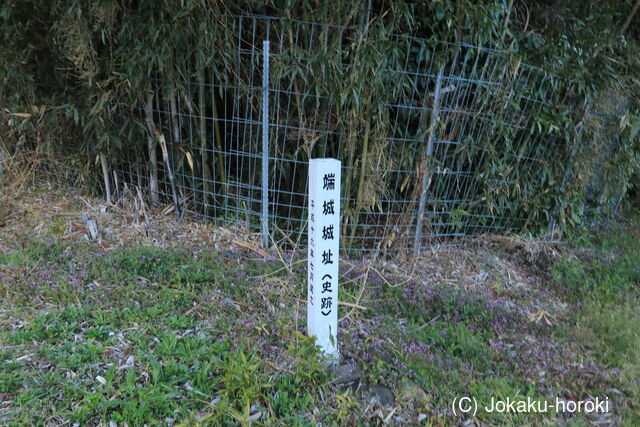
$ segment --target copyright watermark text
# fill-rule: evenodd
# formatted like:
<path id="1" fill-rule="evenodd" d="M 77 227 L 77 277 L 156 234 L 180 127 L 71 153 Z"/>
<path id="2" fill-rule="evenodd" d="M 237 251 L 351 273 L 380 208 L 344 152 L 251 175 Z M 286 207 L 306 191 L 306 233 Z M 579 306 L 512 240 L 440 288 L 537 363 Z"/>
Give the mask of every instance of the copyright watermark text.
<path id="1" fill-rule="evenodd" d="M 475 397 L 464 396 L 459 398 L 454 398 L 452 404 L 453 413 L 456 416 L 463 414 L 470 414 L 475 416 L 479 409 L 489 413 L 546 413 L 550 412 L 565 413 L 609 413 L 610 402 L 608 398 L 602 399 L 598 398 L 587 400 L 564 400 L 556 397 L 555 401 L 539 400 L 528 397 L 525 399 L 497 399 L 493 396 L 487 405 L 481 405 Z"/>

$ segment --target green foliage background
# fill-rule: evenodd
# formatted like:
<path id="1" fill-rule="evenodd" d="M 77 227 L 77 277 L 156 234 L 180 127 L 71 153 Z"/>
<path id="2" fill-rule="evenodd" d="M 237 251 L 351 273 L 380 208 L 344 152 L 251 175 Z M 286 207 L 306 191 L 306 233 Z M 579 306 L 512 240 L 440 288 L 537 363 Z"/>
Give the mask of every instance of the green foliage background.
<path id="1" fill-rule="evenodd" d="M 174 90 L 154 86 L 150 82 L 159 77 L 170 81 L 189 70 L 188 61 L 196 62 L 202 67 L 214 65 L 216 79 L 225 82 L 232 78 L 235 45 L 227 18 L 230 14 L 252 13 L 340 25 L 367 30 L 373 40 L 383 40 L 394 33 L 451 43 L 451 51 L 443 55 L 455 59 L 455 44 L 464 43 L 509 51 L 506 67 L 517 67 L 521 62 L 536 65 L 558 76 L 556 91 L 566 93 L 574 102 L 537 113 L 531 133 L 560 135 L 564 143 L 551 147 L 550 160 L 535 174 L 514 175 L 513 197 L 501 197 L 505 190 L 487 185 L 489 209 L 496 214 L 510 214 L 523 219 L 526 227 L 534 231 L 545 229 L 552 219 L 563 228 L 612 214 L 624 194 L 637 195 L 639 161 L 640 13 L 623 29 L 636 0 L 619 0 L 610 2 L 554 0 L 543 1 L 485 0 L 390 1 L 236 2 L 205 0 L 158 1 L 6 0 L 0 7 L 0 103 L 1 107 L 0 142 L 9 155 L 24 152 L 43 161 L 38 167 L 49 172 L 58 161 L 57 173 L 65 172 L 99 190 L 98 153 L 117 158 L 144 148 L 147 130 L 140 113 L 145 96 L 152 90 Z M 392 41 L 382 50 L 366 41 L 356 47 L 365 65 L 341 76 L 342 87 L 325 87 L 341 69 L 338 56 L 324 51 L 313 81 L 306 83 L 326 91 L 339 100 L 343 128 L 373 136 L 384 134 L 387 112 L 381 107 L 392 84 L 401 93 L 402 82 L 387 82 L 376 70 L 398 59 Z M 491 158 L 484 165 L 491 174 L 510 169 L 501 151 L 515 137 L 506 130 L 485 143 Z M 350 190 L 358 209 L 373 209 L 373 202 L 360 193 L 375 185 L 375 177 L 353 177 Z M 342 154 L 349 159 L 380 147 L 368 147 L 353 136 Z M 278 69 L 278 63 L 273 68 L 281 77 L 302 78 L 295 67 Z M 296 59 L 294 46 L 288 57 Z M 302 105 L 301 111 L 314 106 Z M 572 87 L 562 87 L 568 80 Z"/>

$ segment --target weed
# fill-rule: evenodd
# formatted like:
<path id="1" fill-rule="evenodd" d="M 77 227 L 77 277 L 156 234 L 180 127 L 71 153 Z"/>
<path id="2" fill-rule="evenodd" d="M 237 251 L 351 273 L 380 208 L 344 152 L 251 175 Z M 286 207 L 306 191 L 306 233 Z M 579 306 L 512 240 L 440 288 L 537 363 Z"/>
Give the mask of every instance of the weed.
<path id="1" fill-rule="evenodd" d="M 623 416 L 630 425 L 640 424 L 640 408 L 637 403 L 640 392 L 640 317 L 636 309 L 640 300 L 640 241 L 626 226 L 616 225 L 611 229 L 583 238 L 580 243 L 590 250 L 589 257 L 564 260 L 553 266 L 554 278 L 565 291 L 569 298 L 579 301 L 580 305 L 575 316 L 575 334 L 582 344 L 594 351 L 598 359 L 605 364 L 618 369 L 620 382 L 628 397 Z"/>
<path id="2" fill-rule="evenodd" d="M 348 389 L 347 392 L 343 394 L 337 394 L 335 398 L 337 407 L 335 412 L 333 415 L 338 424 L 344 424 L 347 419 L 351 416 L 354 410 L 357 406 L 357 402 L 350 394 Z"/>
<path id="3" fill-rule="evenodd" d="M 326 363 L 313 340 L 298 333 L 304 326 L 304 314 L 295 316 L 289 301 L 305 297 L 304 268 L 293 268 L 292 274 L 277 263 L 235 258 L 230 262 L 220 253 L 199 253 L 179 248 L 133 247 L 104 251 L 96 246 L 27 240 L 0 254 L 0 273 L 5 282 L 0 319 L 0 396 L 9 396 L 10 415 L 0 422 L 12 425 L 55 423 L 104 424 L 161 424 L 169 421 L 196 424 L 247 424 L 252 421 L 300 426 L 316 422 L 343 424 L 356 420 L 368 405 L 345 389 L 337 389 L 326 372 Z M 611 386 L 582 376 L 572 367 L 590 359 L 579 352 L 569 358 L 565 352 L 576 337 L 603 363 L 620 371 L 621 392 L 632 399 L 638 396 L 638 318 L 633 311 L 637 303 L 637 243 L 625 237 L 612 235 L 588 242 L 590 258 L 565 260 L 554 266 L 558 289 L 577 309 L 574 330 L 559 334 L 565 325 L 542 327 L 532 324 L 524 314 L 530 307 L 514 309 L 508 295 L 501 296 L 433 283 L 410 282 L 397 287 L 362 282 L 364 294 L 356 287 L 341 290 L 348 301 L 366 301 L 367 311 L 341 321 L 341 352 L 346 361 L 361 365 L 364 385 L 378 384 L 396 391 L 407 379 L 429 394 L 429 403 L 413 409 L 445 411 L 454 397 L 472 393 L 482 403 L 498 397 L 546 399 L 564 389 L 581 395 L 599 393 Z M 481 413 L 478 420 L 491 424 L 540 423 L 540 416 L 523 414 L 512 416 Z M 632 422 L 638 409 L 629 403 L 624 417 Z M 553 341 L 562 335 L 566 348 Z M 413 410 L 403 402 L 397 411 Z M 444 411 L 443 421 L 454 420 Z M 254 279 L 266 275 L 275 281 Z M 552 373 L 567 370 L 566 377 Z"/>

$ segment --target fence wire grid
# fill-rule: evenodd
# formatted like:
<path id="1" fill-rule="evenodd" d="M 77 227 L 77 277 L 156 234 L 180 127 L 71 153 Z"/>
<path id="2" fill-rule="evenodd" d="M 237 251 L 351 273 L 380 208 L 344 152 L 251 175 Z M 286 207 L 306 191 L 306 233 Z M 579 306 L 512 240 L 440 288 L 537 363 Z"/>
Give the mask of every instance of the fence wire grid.
<path id="1" fill-rule="evenodd" d="M 226 33 L 234 36 L 235 49 L 221 60 L 235 72 L 222 74 L 216 51 L 204 68 L 191 58 L 173 81 L 159 77 L 154 80 L 153 119 L 165 137 L 180 202 L 185 212 L 261 231 L 263 194 L 268 197 L 267 226 L 276 240 L 302 243 L 306 240 L 308 159 L 329 156 L 342 161 L 342 247 L 349 251 L 405 251 L 457 237 L 520 230 L 527 221 L 514 201 L 518 196 L 505 189 L 516 184 L 510 177 L 511 168 L 535 181 L 552 146 L 563 143 L 557 135 L 531 131 L 531 116 L 556 103 L 572 102 L 557 90 L 557 78 L 524 63 L 515 63 L 508 52 L 462 44 L 454 45 L 399 35 L 363 41 L 362 29 L 262 16 L 226 16 Z M 149 153 L 144 149 L 129 150 L 128 158 L 115 169 L 127 183 L 140 186 L 148 194 L 150 186 Z M 384 49 L 394 53 L 382 66 L 365 68 L 357 49 Z M 359 79 L 376 79 L 370 85 L 385 88 L 379 96 L 363 91 L 364 101 L 339 90 L 356 87 Z M 166 200 L 172 200 L 168 171 L 159 155 L 158 193 Z M 509 208 L 498 213 L 486 200 L 489 193 Z M 263 181 L 263 134 L 267 129 L 266 190 Z M 333 71 L 324 69 L 327 57 L 339 64 Z M 171 99 L 162 88 L 175 86 L 177 96 Z M 263 42 L 269 40 L 269 53 L 265 55 Z M 269 74 L 265 74 L 265 56 L 268 60 Z M 496 135 L 510 135 L 495 142 Z"/>

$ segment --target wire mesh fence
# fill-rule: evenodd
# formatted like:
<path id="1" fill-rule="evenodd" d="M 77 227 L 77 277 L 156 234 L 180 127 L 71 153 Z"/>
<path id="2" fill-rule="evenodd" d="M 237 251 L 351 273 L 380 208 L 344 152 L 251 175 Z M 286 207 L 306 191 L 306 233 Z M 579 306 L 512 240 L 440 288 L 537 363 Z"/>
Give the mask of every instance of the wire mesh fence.
<path id="1" fill-rule="evenodd" d="M 332 157 L 342 160 L 342 246 L 349 251 L 417 249 L 433 242 L 492 231 L 520 230 L 529 219 L 524 205 L 551 158 L 566 155 L 561 134 L 545 131 L 544 114 L 555 105 L 574 102 L 561 79 L 520 62 L 512 53 L 463 44 L 451 44 L 398 35 L 381 34 L 370 28 L 355 28 L 258 16 L 227 16 L 219 32 L 209 35 L 234 48 L 211 53 L 211 58 L 190 57 L 173 79 L 155 78 L 150 114 L 165 138 L 180 203 L 187 212 L 229 223 L 240 224 L 258 231 L 265 218 L 271 234 L 285 241 L 304 241 L 306 217 L 308 159 L 316 157 Z M 171 192 L 166 163 L 158 160 L 158 178 L 153 178 L 152 140 L 145 148 L 132 147 L 118 171 L 123 180 L 170 200 Z M 266 219 L 263 210 L 263 196 L 267 196 Z M 269 41 L 269 53 L 264 52 L 263 41 Z M 269 145 L 265 156 L 263 135 Z"/>

